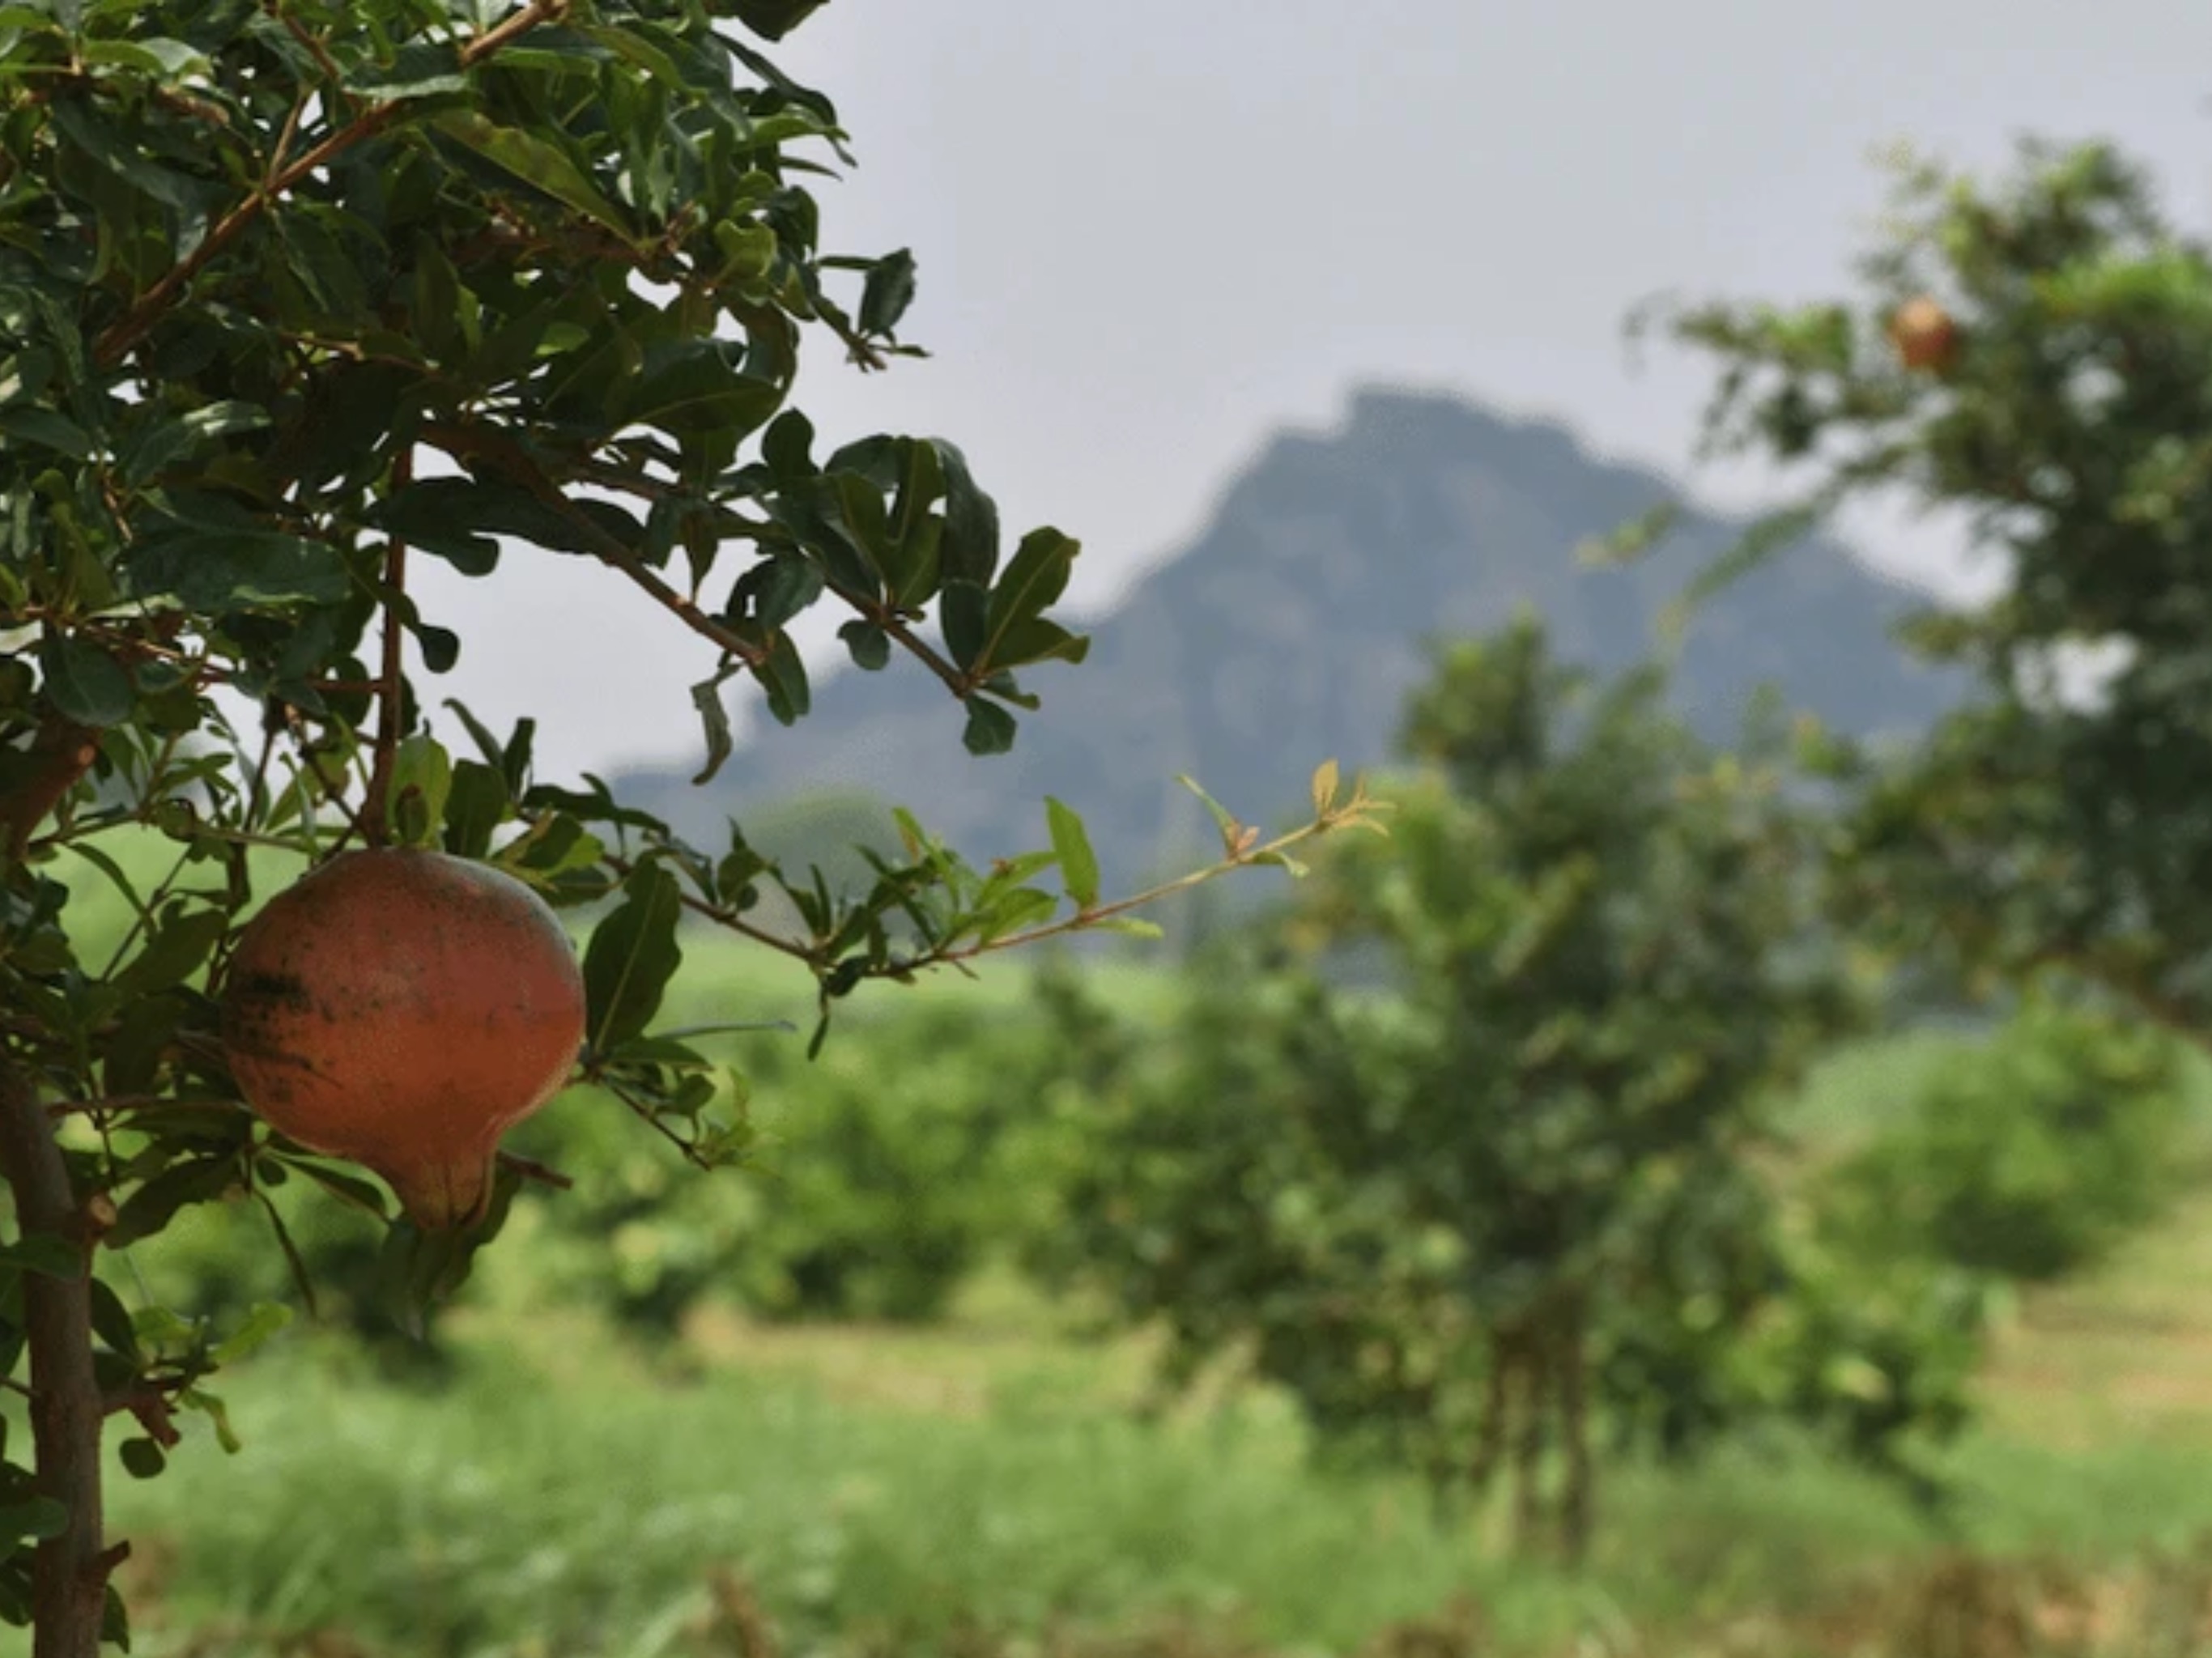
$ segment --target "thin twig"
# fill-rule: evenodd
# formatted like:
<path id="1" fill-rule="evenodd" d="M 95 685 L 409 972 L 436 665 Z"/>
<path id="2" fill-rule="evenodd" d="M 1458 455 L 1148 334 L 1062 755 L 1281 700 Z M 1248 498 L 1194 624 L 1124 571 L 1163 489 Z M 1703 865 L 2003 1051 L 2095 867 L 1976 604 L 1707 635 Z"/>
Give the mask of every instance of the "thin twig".
<path id="1" fill-rule="evenodd" d="M 497 1153 L 498 1164 L 511 1170 L 522 1179 L 565 1192 L 574 1189 L 574 1182 L 573 1178 L 545 1164 L 505 1151 Z"/>
<path id="2" fill-rule="evenodd" d="M 321 1322 L 317 1298 L 307 1265 L 272 1198 L 253 1178 L 251 1169 L 247 1169 L 248 1186 L 269 1218 L 274 1234 L 301 1296 L 311 1321 Z"/>
<path id="3" fill-rule="evenodd" d="M 662 580 L 634 550 L 580 509 L 522 448 L 505 435 L 471 426 L 431 421 L 422 428 L 422 437 L 456 460 L 483 462 L 503 472 L 576 530 L 600 560 L 620 571 L 696 633 L 717 645 L 722 651 L 757 669 L 767 661 L 767 652 L 722 626 Z"/>
<path id="4" fill-rule="evenodd" d="M 599 1076 L 591 1079 L 612 1093 L 648 1127 L 659 1134 L 676 1148 L 687 1162 L 702 1169 L 712 1169 L 712 1163 L 698 1153 L 695 1146 L 670 1128 L 647 1104 L 634 1096 L 628 1090 L 612 1078 Z"/>
<path id="5" fill-rule="evenodd" d="M 373 764 L 362 827 L 369 846 L 383 847 L 390 836 L 393 803 L 390 798 L 398 742 L 404 689 L 402 655 L 404 629 L 399 614 L 405 590 L 406 547 L 396 536 L 388 541 L 384 574 L 382 659 L 379 693 L 379 716 Z M 392 466 L 392 487 L 395 490 L 404 488 L 412 477 L 412 455 L 410 444 L 403 445 Z"/>

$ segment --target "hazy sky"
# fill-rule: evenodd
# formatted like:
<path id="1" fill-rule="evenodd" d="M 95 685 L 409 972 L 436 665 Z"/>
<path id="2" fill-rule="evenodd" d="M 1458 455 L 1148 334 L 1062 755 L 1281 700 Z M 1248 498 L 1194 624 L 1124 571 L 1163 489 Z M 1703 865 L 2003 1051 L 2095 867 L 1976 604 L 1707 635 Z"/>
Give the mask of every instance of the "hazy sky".
<path id="1" fill-rule="evenodd" d="M 1707 501 L 1746 505 L 1772 480 L 1688 471 L 1694 417 L 1710 377 L 1698 359 L 1658 350 L 1633 367 L 1620 338 L 1626 311 L 1652 293 L 1807 299 L 1835 291 L 1884 198 L 1873 147 L 1901 137 L 1954 161 L 2001 164 L 2016 133 L 2110 137 L 2156 167 L 2174 215 L 2193 228 L 2212 217 L 2212 8 L 2180 0 L 1122 0 L 1112 6 L 1038 0 L 834 0 L 777 55 L 836 99 L 861 165 L 823 191 L 825 239 L 843 252 L 915 249 L 921 289 L 904 331 L 935 355 L 864 378 L 819 340 L 798 396 L 832 440 L 879 429 L 943 434 L 960 442 L 1014 531 L 1048 520 L 1085 541 L 1074 599 L 1095 607 L 1194 532 L 1231 473 L 1280 424 L 1331 425 L 1350 385 L 1376 380 L 1455 391 L 1511 411 L 1564 417 L 1601 451 L 1662 466 Z M 422 597 L 464 632 L 463 664 L 438 687 L 500 721 L 535 707 L 546 773 L 698 753 L 687 686 L 713 671 L 713 653 L 606 569 L 514 549 L 490 585 L 431 574 Z M 1867 543 L 1873 561 L 1940 576 L 1946 538 L 1925 530 Z"/>

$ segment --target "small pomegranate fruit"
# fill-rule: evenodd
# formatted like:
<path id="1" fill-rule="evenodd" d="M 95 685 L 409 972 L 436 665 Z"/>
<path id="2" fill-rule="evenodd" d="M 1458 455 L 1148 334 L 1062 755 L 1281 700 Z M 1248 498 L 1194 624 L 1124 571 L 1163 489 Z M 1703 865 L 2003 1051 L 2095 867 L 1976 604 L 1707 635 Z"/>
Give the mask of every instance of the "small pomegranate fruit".
<path id="1" fill-rule="evenodd" d="M 1906 301 L 1892 315 L 1888 327 L 1889 337 L 1904 365 L 1910 369 L 1942 373 L 1954 361 L 1961 336 L 1958 323 L 1937 301 L 1923 295 Z"/>
<path id="2" fill-rule="evenodd" d="M 466 1225 L 481 1216 L 489 1200 L 495 1147 L 504 1130 L 544 1105 L 569 1077 L 586 1030 L 586 993 L 574 950 L 550 908 L 521 882 L 484 865 L 428 850 L 374 849 L 339 854 L 271 899 L 240 936 L 222 993 L 222 1035 L 239 1088 L 263 1120 L 305 1147 L 362 1163 L 390 1182 L 411 1220 L 427 1230 Z"/>

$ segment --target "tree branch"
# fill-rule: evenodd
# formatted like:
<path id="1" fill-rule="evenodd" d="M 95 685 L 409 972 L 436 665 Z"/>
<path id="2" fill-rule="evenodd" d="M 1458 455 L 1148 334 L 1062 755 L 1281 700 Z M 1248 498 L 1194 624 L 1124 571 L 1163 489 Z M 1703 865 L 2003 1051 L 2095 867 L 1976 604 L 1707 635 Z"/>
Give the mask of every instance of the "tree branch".
<path id="1" fill-rule="evenodd" d="M 100 1458 L 105 1407 L 94 1367 L 90 1285 L 90 1240 L 52 1125 L 25 1074 L 13 1060 L 0 1054 L 0 1169 L 13 1193 L 20 1235 L 63 1238 L 76 1254 L 78 1271 L 67 1279 L 27 1271 L 22 1278 L 31 1385 L 35 1490 L 68 1511 L 63 1530 L 39 1544 L 33 1562 L 33 1658 L 98 1658 L 109 1573 L 119 1557 L 104 1549 Z"/>
<path id="2" fill-rule="evenodd" d="M 674 590 L 622 541 L 576 507 L 556 483 L 522 446 L 503 434 L 471 425 L 433 421 L 423 427 L 422 436 L 458 461 L 486 463 L 531 492 L 542 504 L 558 513 L 591 544 L 594 555 L 623 574 L 695 631 L 749 666 L 757 668 L 766 661 L 766 653 L 735 635 Z M 974 674 L 962 672 L 920 637 L 890 606 L 861 597 L 830 580 L 825 588 L 907 651 L 943 683 L 952 695 L 963 701 L 975 693 L 980 682 Z M 632 483 L 633 492 L 645 494 Z"/>
<path id="3" fill-rule="evenodd" d="M 402 656 L 404 633 L 398 610 L 404 592 L 406 547 L 396 536 L 387 541 L 384 580 L 382 652 L 378 695 L 378 726 L 374 739 L 374 759 L 362 825 L 371 847 L 385 846 L 392 824 L 393 802 L 389 799 L 399 739 L 404 687 Z M 392 467 L 392 488 L 403 488 L 413 477 L 411 445 L 403 445 Z"/>
<path id="4" fill-rule="evenodd" d="M 756 668 L 765 663 L 767 654 L 704 613 L 696 604 L 674 590 L 631 549 L 576 506 L 521 446 L 502 434 L 470 425 L 431 421 L 422 428 L 422 437 L 458 461 L 484 463 L 520 485 L 549 509 L 559 513 L 590 545 L 595 556 L 623 574 L 696 633 L 716 645 L 726 653 Z"/>

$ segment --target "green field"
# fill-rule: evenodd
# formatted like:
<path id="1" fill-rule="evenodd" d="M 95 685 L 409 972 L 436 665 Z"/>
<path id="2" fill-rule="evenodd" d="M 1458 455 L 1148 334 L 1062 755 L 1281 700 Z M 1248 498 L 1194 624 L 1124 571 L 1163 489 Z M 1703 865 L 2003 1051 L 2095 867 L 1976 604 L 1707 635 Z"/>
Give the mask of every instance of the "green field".
<path id="1" fill-rule="evenodd" d="M 1921 1519 L 1888 1490 L 1784 1446 L 1735 1451 L 1688 1474 L 1634 1470 L 1613 1483 L 1595 1563 L 1579 1580 L 1509 1557 L 1492 1514 L 1439 1524 L 1410 1484 L 1313 1467 L 1292 1415 L 1265 1394 L 1229 1386 L 1159 1420 L 1138 1419 L 1146 1358 L 1139 1339 L 1099 1347 L 1070 1338 L 1058 1311 L 1000 1278 L 974 1284 L 950 1323 L 921 1329 L 757 1325 L 721 1309 L 695 1318 L 684 1341 L 649 1358 L 586 1320 L 515 1311 L 529 1270 L 527 1231 L 502 1241 L 458 1319 L 459 1378 L 445 1389 L 392 1388 L 350 1352 L 300 1333 L 251 1361 L 225 1388 L 247 1448 L 229 1460 L 197 1434 L 165 1479 L 117 1491 L 144 1651 L 173 1658 L 628 1658 L 738 1653 L 1819 1653 L 2191 1652 L 2212 1582 L 2212 1324 L 2201 1290 L 2212 1266 L 2212 1195 L 2202 1196 L 2093 1278 L 2024 1298 L 1999 1335 L 1985 1384 L 1986 1419 L 1951 1458 L 1965 1499 L 1948 1529 Z M 1840 1099 L 1879 1094 L 1921 1062 L 1910 1038 L 1846 1055 L 1814 1078 L 1800 1115 L 1809 1133 L 1844 1121 Z M 738 1632 L 759 1617 L 775 1644 Z"/>
<path id="2" fill-rule="evenodd" d="M 1496 1512 L 1438 1520 L 1412 1483 L 1315 1466 L 1294 1414 L 1275 1396 L 1226 1381 L 1163 1417 L 1143 1416 L 1147 1342 L 1081 1340 L 1069 1314 L 1000 1271 L 972 1281 L 947 1321 L 925 1328 L 753 1322 L 726 1304 L 695 1313 L 679 1341 L 650 1352 L 537 1291 L 538 1225 L 525 1214 L 487 1257 L 451 1324 L 456 1371 L 445 1383 L 396 1386 L 357 1349 L 299 1327 L 222 1381 L 246 1448 L 228 1459 L 196 1431 L 160 1481 L 116 1480 L 114 1517 L 135 1546 L 125 1584 L 154 1658 L 713 1658 L 713 1655 L 1169 1655 L 1779 1654 L 2014 1656 L 2212 1651 L 2212 1181 L 2095 1274 L 2021 1298 L 2002 1321 L 1982 1388 L 1983 1422 L 1949 1456 L 1962 1501 L 1946 1526 L 1916 1513 L 1892 1490 L 1789 1445 L 1741 1446 L 1688 1473 L 1633 1468 L 1609 1479 L 1595 1559 L 1579 1578 L 1510 1555 Z M 1911 1034 L 1854 1048 L 1815 1070 L 1784 1120 L 1809 1168 L 1894 1117 L 1944 1044 Z M 802 969 L 705 932 L 691 935 L 664 1023 L 812 1020 L 812 985 Z M 1030 969 L 1011 963 L 855 996 L 838 1014 L 854 1037 L 921 1002 L 1018 1017 Z M 1085 975 L 1121 1013 L 1166 1012 L 1173 977 L 1097 963 Z M 111 933 L 127 925 L 131 905 L 88 865 L 64 872 Z M 143 897 L 167 871 L 163 847 L 130 847 L 125 873 Z M 2212 1071 L 2199 1067 L 2202 1143 L 2212 1147 Z M 857 1040 L 832 1042 L 825 1066 L 867 1064 Z M 580 1091 L 548 1114 L 608 1108 Z"/>

